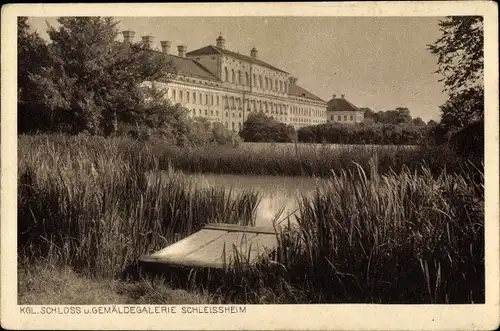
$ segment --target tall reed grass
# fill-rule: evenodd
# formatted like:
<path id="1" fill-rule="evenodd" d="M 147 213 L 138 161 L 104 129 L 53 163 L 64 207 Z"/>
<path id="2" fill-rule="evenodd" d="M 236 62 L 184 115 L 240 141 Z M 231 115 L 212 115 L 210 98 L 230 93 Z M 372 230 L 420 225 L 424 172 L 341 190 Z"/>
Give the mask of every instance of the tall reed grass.
<path id="1" fill-rule="evenodd" d="M 24 140 L 32 144 L 43 144 L 48 140 L 56 146 L 70 146 L 98 151 L 106 144 L 111 144 L 135 167 L 166 170 L 171 167 L 186 172 L 267 175 L 300 176 L 312 176 L 329 177 L 332 171 L 355 170 L 359 164 L 366 173 L 370 174 L 370 160 L 374 161 L 380 174 L 400 171 L 406 169 L 420 171 L 423 164 L 436 176 L 444 170 L 448 173 L 459 173 L 467 162 L 446 146 L 414 146 L 410 148 L 403 146 L 360 146 L 349 145 L 332 148 L 327 145 L 321 147 L 311 146 L 307 144 L 297 144 L 292 147 L 288 144 L 264 144 L 248 147 L 243 146 L 235 147 L 223 145 L 208 145 L 193 147 L 180 147 L 158 140 L 143 142 L 124 137 L 108 139 L 100 137 L 82 138 L 78 137 L 72 138 L 54 135 L 46 136 L 23 136 Z"/>
<path id="2" fill-rule="evenodd" d="M 361 166 L 351 171 L 343 171 L 333 176 L 317 189 L 314 195 L 301 197 L 300 212 L 296 217 L 297 225 L 290 227 L 290 231 L 280 238 L 281 249 L 289 253 L 278 259 L 286 270 L 285 281 L 306 293 L 310 301 L 317 302 L 431 303 L 484 303 L 484 181 L 476 181 L 468 171 L 458 174 L 442 174 L 435 179 L 424 166 L 419 174 L 406 169 L 398 173 L 380 174 L 372 163 L 370 174 L 365 173 Z"/>
<path id="3" fill-rule="evenodd" d="M 198 230 L 208 222 L 238 223 L 246 225 L 254 224 L 256 207 L 260 198 L 258 193 L 250 190 L 236 195 L 223 189 L 198 187 L 184 178 L 182 174 L 170 170 L 167 175 L 158 173 L 157 158 L 147 152 L 139 153 L 133 157 L 120 147 L 120 141 L 104 140 L 88 142 L 81 138 L 44 139 L 23 137 L 19 140 L 18 193 L 18 250 L 21 258 L 48 258 L 90 275 L 108 277 L 115 275 L 137 260 L 140 255 L 151 252 Z"/>

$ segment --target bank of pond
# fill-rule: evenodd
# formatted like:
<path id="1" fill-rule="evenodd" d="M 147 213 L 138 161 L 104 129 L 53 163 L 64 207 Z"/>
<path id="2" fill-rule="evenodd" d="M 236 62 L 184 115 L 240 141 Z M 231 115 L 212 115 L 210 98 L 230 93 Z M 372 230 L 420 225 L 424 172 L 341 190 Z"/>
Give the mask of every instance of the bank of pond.
<path id="1" fill-rule="evenodd" d="M 410 303 L 484 303 L 484 186 L 481 172 L 447 152 L 418 149 L 382 149 L 375 152 L 371 149 L 310 149 L 279 152 L 276 148 L 256 150 L 209 146 L 186 149 L 158 144 L 112 139 L 80 137 L 25 136 L 19 138 L 18 189 L 18 253 L 21 261 L 47 261 L 55 265 L 69 266 L 76 272 L 99 279 L 116 278 L 135 265 L 140 256 L 156 251 L 199 230 L 207 223 L 224 223 L 250 225 L 282 223 L 277 235 L 280 254 L 251 268 L 236 265 L 219 277 L 187 282 L 194 286 L 213 288 L 226 302 L 261 303 L 316 303 L 339 302 Z"/>

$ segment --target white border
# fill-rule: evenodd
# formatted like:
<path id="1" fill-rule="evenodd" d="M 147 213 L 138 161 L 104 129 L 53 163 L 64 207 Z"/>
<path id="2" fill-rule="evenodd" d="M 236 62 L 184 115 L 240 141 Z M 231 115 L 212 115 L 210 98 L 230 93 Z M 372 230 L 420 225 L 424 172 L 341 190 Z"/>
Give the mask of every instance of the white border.
<path id="1" fill-rule="evenodd" d="M 53 329 L 174 329 L 180 330 L 199 329 L 264 329 L 371 330 L 375 329 L 394 330 L 404 329 L 435 330 L 462 330 L 495 329 L 499 324 L 499 175 L 498 49 L 498 28 L 497 3 L 487 1 L 438 1 L 434 2 L 376 2 L 324 3 L 261 3 L 143 4 L 23 4 L 2 6 L 1 47 L 1 116 L 1 283 L 0 320 L 4 328 Z M 76 316 L 64 315 L 45 317 L 41 315 L 21 315 L 17 306 L 16 225 L 17 123 L 16 113 L 17 59 L 17 16 L 131 16 L 138 16 L 423 16 L 484 15 L 485 51 L 485 116 L 487 125 L 485 130 L 486 216 L 486 305 L 385 305 L 351 304 L 329 305 L 247 305 L 247 314 L 225 315 L 80 315 Z"/>

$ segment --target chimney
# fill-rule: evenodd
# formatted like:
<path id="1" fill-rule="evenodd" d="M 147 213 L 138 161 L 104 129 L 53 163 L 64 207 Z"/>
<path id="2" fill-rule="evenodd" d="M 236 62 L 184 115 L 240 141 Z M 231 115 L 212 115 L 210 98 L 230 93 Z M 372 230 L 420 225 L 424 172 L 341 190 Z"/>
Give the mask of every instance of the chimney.
<path id="1" fill-rule="evenodd" d="M 258 57 L 258 52 L 256 48 L 254 47 L 252 48 L 250 54 L 251 52 L 251 57 L 256 58 Z"/>
<path id="2" fill-rule="evenodd" d="M 336 94 L 333 94 L 332 97 L 334 99 L 336 99 Z"/>
<path id="3" fill-rule="evenodd" d="M 147 36 L 142 36 L 142 41 L 145 49 L 151 49 L 153 43 L 154 37 L 150 35 L 145 35 Z"/>
<path id="4" fill-rule="evenodd" d="M 129 44 L 131 44 L 133 41 L 135 35 L 135 31 L 127 30 L 126 31 L 122 31 L 123 37 L 124 39 L 124 43 Z"/>
<path id="5" fill-rule="evenodd" d="M 181 57 L 185 57 L 186 53 L 186 51 L 187 47 L 184 45 L 179 45 L 177 46 L 178 50 L 178 56 Z"/>
<path id="6" fill-rule="evenodd" d="M 345 96 L 343 93 L 341 96 L 344 100 Z"/>
<path id="7" fill-rule="evenodd" d="M 163 53 L 168 54 L 169 54 L 171 43 L 172 42 L 168 41 L 162 40 L 164 41 L 160 41 L 162 50 Z"/>
<path id="8" fill-rule="evenodd" d="M 219 48 L 224 49 L 225 47 L 225 40 L 222 36 L 222 33 L 216 40 L 216 46 Z"/>

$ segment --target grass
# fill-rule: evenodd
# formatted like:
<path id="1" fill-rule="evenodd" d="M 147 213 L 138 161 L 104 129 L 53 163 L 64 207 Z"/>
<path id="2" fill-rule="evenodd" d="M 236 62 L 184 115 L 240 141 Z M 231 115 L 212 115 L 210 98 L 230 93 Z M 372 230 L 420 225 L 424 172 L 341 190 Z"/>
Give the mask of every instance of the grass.
<path id="1" fill-rule="evenodd" d="M 75 272 L 67 266 L 58 266 L 43 264 L 37 264 L 29 268 L 24 267 L 18 271 L 18 303 L 22 305 L 60 304 L 71 305 L 127 304 L 215 304 L 220 302 L 214 295 L 194 290 L 187 291 L 183 289 L 173 288 L 163 280 L 158 278 L 145 278 L 134 282 L 115 279 L 95 279 Z"/>
<path id="2" fill-rule="evenodd" d="M 309 149 L 277 152 L 272 149 L 256 151 L 211 146 L 184 150 L 158 143 L 148 144 L 122 139 L 114 139 L 50 136 L 24 136 L 19 139 L 18 253 L 20 258 L 20 289 L 30 288 L 26 281 L 34 277 L 36 289 L 48 288 L 34 293 L 48 299 L 62 283 L 72 284 L 74 292 L 89 287 L 87 300 L 139 300 L 164 302 L 175 284 L 143 278 L 125 282 L 117 280 L 122 272 L 135 264 L 140 255 L 154 251 L 198 230 L 207 222 L 254 224 L 259 193 L 251 191 L 235 194 L 228 190 L 199 187 L 174 170 L 261 174 L 324 175 L 323 183 L 312 196 L 303 196 L 299 202 L 299 213 L 289 216 L 287 230 L 278 233 L 279 248 L 274 257 L 252 267 L 245 266 L 243 255 L 233 268 L 208 278 L 194 276 L 187 300 L 202 300 L 239 303 L 323 303 L 342 302 L 409 303 L 484 303 L 484 181 L 481 170 L 470 166 L 446 149 L 362 149 Z M 43 284 L 59 272 L 67 282 Z M 34 301 L 27 290 L 22 290 L 21 300 Z M 101 294 L 100 285 L 108 284 L 111 290 Z M 159 169 L 168 170 L 165 176 L 157 175 Z M 63 302 L 71 294 L 62 292 Z"/>

